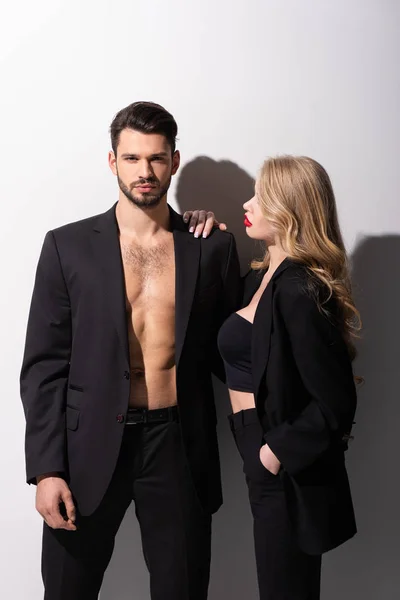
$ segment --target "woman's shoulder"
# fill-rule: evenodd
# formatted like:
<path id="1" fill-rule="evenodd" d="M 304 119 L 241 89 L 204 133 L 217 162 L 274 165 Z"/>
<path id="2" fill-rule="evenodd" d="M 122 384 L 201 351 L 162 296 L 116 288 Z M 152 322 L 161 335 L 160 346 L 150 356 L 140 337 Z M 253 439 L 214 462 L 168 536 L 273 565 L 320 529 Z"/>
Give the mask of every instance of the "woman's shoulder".
<path id="1" fill-rule="evenodd" d="M 320 285 L 318 278 L 310 271 L 306 265 L 291 259 L 285 259 L 285 260 L 278 269 L 274 277 L 276 288 L 284 290 L 294 295 L 301 295 L 305 294 L 308 295 L 313 287 Z"/>
<path id="2" fill-rule="evenodd" d="M 335 311 L 335 306 L 336 302 L 328 286 L 314 273 L 304 264 L 287 258 L 287 263 L 276 279 L 276 284 L 277 296 L 288 304 L 301 304 L 303 307 L 308 305 L 311 309 L 316 306 L 320 308 L 323 306 L 328 312 Z"/>

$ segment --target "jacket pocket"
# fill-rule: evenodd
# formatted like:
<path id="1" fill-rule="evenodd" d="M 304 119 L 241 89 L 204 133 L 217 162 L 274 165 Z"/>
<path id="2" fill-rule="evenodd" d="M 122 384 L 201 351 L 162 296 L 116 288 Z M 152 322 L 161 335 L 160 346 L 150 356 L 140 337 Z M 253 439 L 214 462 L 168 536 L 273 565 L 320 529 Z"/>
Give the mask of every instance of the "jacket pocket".
<path id="1" fill-rule="evenodd" d="M 79 422 L 80 412 L 78 409 L 67 405 L 66 410 L 66 425 L 67 429 L 74 431 L 77 430 Z"/>
<path id="2" fill-rule="evenodd" d="M 81 391 L 70 387 L 67 392 L 66 405 L 75 408 L 79 410 L 85 397 L 85 394 Z"/>
<path id="3" fill-rule="evenodd" d="M 79 392 L 83 392 L 84 390 L 85 389 L 81 386 L 80 386 L 73 384 L 69 384 L 68 387 L 70 390 Z"/>

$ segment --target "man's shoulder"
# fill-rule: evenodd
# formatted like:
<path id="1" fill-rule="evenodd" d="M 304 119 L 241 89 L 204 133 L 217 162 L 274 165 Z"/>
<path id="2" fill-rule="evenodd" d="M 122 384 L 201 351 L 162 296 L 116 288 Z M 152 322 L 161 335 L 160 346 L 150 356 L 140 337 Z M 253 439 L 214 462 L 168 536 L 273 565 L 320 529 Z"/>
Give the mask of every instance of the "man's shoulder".
<path id="1" fill-rule="evenodd" d="M 97 217 L 87 217 L 89 218 L 82 219 L 75 221 L 53 228 L 51 232 L 56 238 L 70 235 L 82 230 L 86 230 L 91 228 L 95 221 Z"/>
<path id="2" fill-rule="evenodd" d="M 110 209 L 104 213 L 100 213 L 92 216 L 77 220 L 57 227 L 51 230 L 51 232 L 56 239 L 69 239 L 81 234 L 86 234 L 91 230 L 95 229 L 101 222 L 114 209 Z"/>
<path id="3" fill-rule="evenodd" d="M 204 248 L 208 244 L 213 247 L 217 247 L 225 249 L 231 247 L 232 244 L 235 244 L 235 239 L 232 233 L 227 231 L 222 231 L 218 228 L 213 228 L 213 229 L 207 239 L 202 240 Z"/>

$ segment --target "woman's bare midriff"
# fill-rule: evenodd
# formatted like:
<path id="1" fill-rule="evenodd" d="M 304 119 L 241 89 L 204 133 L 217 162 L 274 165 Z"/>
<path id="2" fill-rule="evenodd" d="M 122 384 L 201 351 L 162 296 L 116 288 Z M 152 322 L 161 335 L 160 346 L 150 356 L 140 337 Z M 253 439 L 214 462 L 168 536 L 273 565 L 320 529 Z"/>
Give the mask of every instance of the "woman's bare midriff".
<path id="1" fill-rule="evenodd" d="M 255 408 L 255 403 L 254 394 L 248 392 L 244 392 L 233 390 L 229 390 L 230 399 L 232 408 L 232 412 L 235 413 L 248 409 Z"/>

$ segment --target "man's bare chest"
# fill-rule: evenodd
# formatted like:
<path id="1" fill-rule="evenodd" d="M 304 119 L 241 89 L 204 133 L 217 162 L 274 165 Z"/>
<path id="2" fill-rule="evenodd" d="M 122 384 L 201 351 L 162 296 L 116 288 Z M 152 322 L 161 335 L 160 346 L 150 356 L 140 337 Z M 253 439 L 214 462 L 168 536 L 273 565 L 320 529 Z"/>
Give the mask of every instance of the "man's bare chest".
<path id="1" fill-rule="evenodd" d="M 173 243 L 169 242 L 147 248 L 134 244 L 121 244 L 125 283 L 126 297 L 128 306 L 136 305 L 136 308 L 158 309 L 162 311 L 169 307 L 175 307 L 175 264 Z"/>

